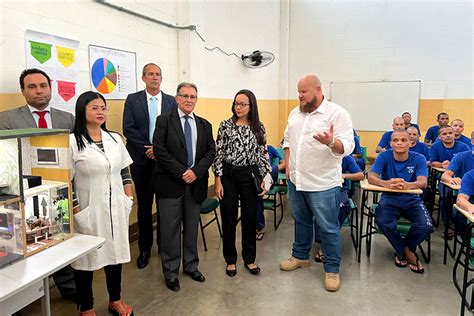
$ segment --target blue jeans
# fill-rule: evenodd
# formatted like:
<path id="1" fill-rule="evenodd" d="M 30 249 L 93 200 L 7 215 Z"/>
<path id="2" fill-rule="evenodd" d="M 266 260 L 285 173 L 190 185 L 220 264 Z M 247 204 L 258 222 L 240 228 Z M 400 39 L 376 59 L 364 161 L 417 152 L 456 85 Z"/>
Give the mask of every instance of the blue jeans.
<path id="1" fill-rule="evenodd" d="M 336 187 L 328 190 L 315 192 L 297 191 L 295 185 L 290 181 L 288 181 L 289 199 L 293 217 L 295 221 L 295 240 L 293 244 L 292 256 L 298 259 L 304 260 L 308 260 L 313 241 L 313 217 L 321 238 L 322 250 L 325 256 L 324 265 L 324 271 L 329 272 L 338 273 L 341 259 L 341 249 L 340 228 L 339 221 L 340 187 Z"/>

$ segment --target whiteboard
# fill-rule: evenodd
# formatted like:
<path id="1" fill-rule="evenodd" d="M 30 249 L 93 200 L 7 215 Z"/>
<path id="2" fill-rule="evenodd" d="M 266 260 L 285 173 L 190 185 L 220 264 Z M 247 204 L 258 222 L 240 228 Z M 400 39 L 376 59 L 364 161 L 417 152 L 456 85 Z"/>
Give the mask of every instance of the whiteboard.
<path id="1" fill-rule="evenodd" d="M 410 112 L 412 116 L 412 123 L 417 123 L 421 81 L 419 80 L 411 81 L 394 81 L 350 82 L 330 82 L 330 100 L 343 107 L 348 110 L 352 117 L 353 125 L 356 130 L 369 131 L 383 131 L 392 130 L 392 122 L 394 117 L 401 116 L 403 112 Z"/>

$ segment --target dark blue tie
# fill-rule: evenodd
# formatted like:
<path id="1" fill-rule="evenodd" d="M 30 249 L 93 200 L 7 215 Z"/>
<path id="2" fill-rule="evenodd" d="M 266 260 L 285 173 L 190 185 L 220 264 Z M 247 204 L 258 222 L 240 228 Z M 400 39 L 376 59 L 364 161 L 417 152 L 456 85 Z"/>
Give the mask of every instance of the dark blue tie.
<path id="1" fill-rule="evenodd" d="M 187 161 L 187 166 L 188 168 L 192 166 L 193 162 L 193 156 L 192 137 L 192 132 L 189 120 L 190 116 L 186 115 L 183 117 L 185 118 L 184 131 L 186 143 L 187 153 L 188 154 Z"/>

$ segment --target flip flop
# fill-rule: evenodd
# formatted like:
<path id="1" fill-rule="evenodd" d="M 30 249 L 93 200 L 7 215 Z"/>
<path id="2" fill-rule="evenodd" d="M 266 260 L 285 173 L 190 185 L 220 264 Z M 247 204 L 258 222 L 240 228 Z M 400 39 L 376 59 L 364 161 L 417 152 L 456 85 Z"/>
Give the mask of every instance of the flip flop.
<path id="1" fill-rule="evenodd" d="M 256 235 L 256 240 L 260 241 L 261 240 L 263 239 L 265 232 L 257 232 Z"/>
<path id="2" fill-rule="evenodd" d="M 410 270 L 415 273 L 419 274 L 423 274 L 424 272 L 424 268 L 422 267 L 420 267 L 420 262 L 417 254 L 415 252 L 415 257 L 416 259 L 415 263 L 410 263 L 407 258 L 407 261 L 409 265 Z"/>
<path id="3" fill-rule="evenodd" d="M 325 257 L 322 251 L 320 250 L 318 250 L 315 255 L 314 260 L 317 262 L 323 262 Z"/>
<path id="4" fill-rule="evenodd" d="M 405 257 L 403 256 L 399 256 L 396 252 L 394 255 L 394 262 L 395 266 L 400 267 L 398 268 L 403 268 L 407 267 L 408 263 Z"/>

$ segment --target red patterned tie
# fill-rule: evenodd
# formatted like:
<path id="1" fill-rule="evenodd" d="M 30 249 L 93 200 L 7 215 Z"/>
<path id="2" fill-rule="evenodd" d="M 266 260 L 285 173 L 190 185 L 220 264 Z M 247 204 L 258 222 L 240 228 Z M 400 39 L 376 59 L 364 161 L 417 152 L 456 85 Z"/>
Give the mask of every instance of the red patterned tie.
<path id="1" fill-rule="evenodd" d="M 38 127 L 41 128 L 48 128 L 47 122 L 45 118 L 46 113 L 50 112 L 48 111 L 33 111 L 39 116 Z"/>

